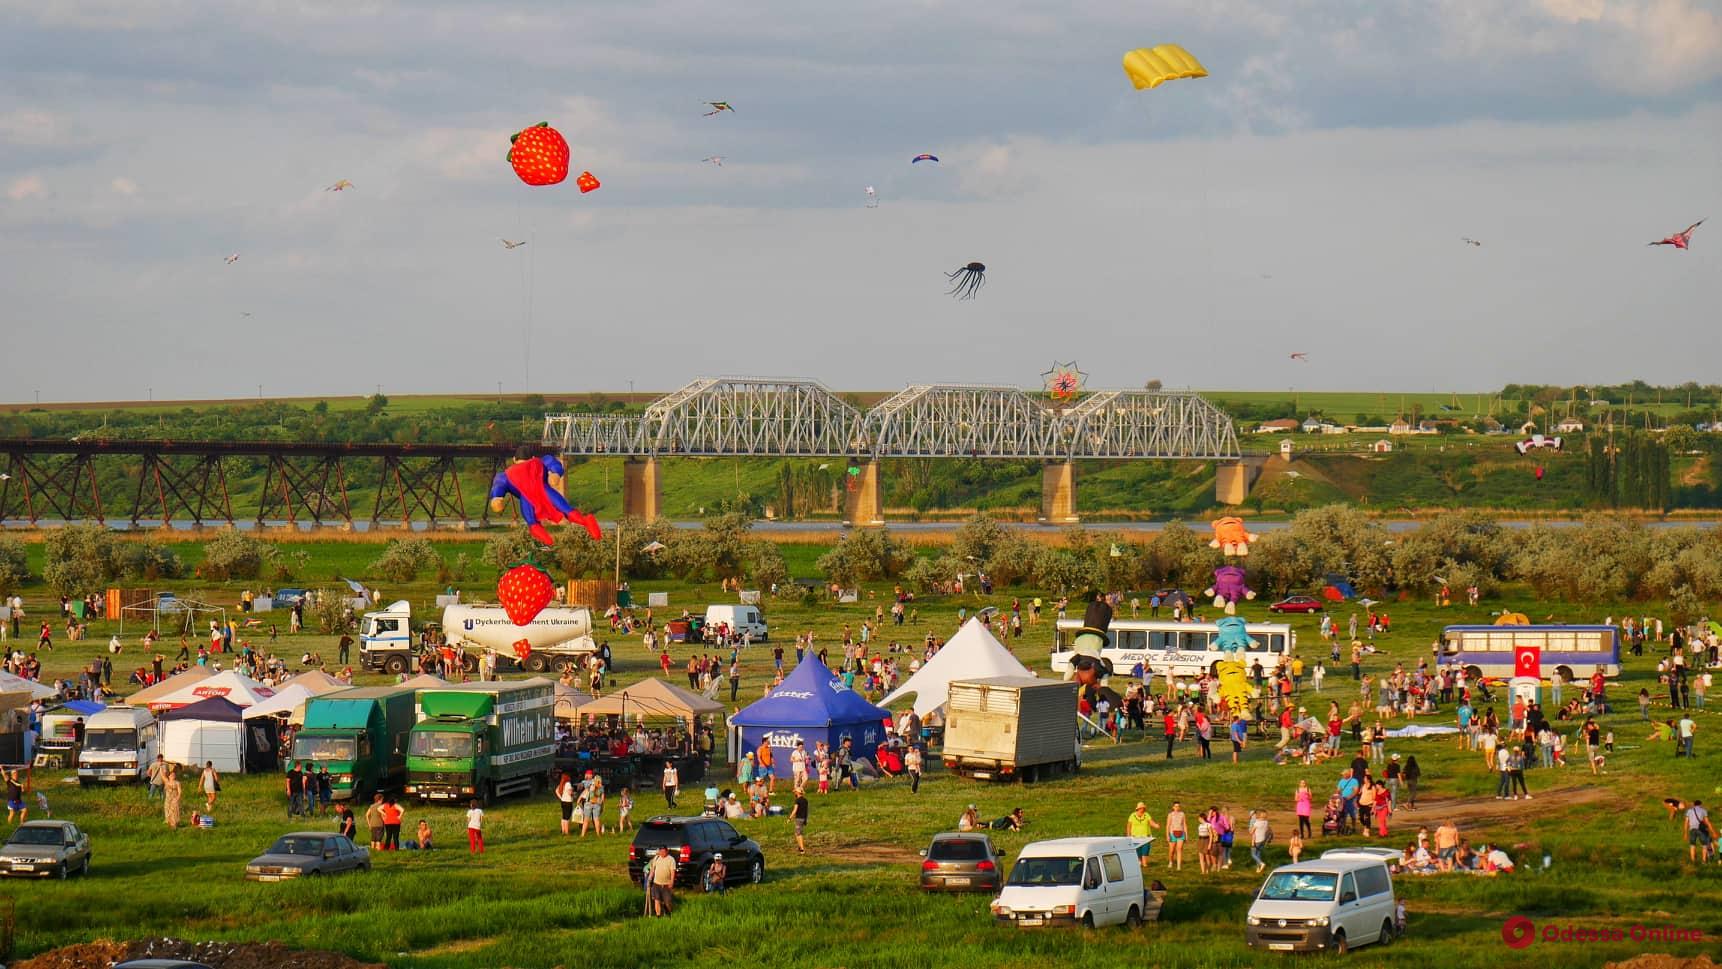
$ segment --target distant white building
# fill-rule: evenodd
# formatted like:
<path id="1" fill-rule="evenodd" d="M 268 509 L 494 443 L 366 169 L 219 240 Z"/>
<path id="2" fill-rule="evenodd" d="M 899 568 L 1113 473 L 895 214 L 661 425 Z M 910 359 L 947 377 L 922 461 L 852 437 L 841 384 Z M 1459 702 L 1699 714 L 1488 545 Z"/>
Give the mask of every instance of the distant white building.
<path id="1" fill-rule="evenodd" d="M 1384 438 L 1376 441 L 1370 446 L 1373 453 L 1389 453 L 1393 451 L 1394 447 L 1394 443 L 1389 439 Z"/>
<path id="2" fill-rule="evenodd" d="M 1567 418 L 1556 424 L 1554 430 L 1558 433 L 1562 434 L 1573 433 L 1582 433 L 1585 429 L 1585 425 L 1583 421 L 1575 418 Z"/>
<path id="3" fill-rule="evenodd" d="M 1256 433 L 1284 433 L 1293 432 L 1299 429 L 1299 421 L 1290 418 L 1265 421 L 1256 428 Z"/>
<path id="4" fill-rule="evenodd" d="M 1324 422 L 1312 416 L 1304 420 L 1301 425 L 1303 432 L 1308 433 L 1320 433 Z"/>

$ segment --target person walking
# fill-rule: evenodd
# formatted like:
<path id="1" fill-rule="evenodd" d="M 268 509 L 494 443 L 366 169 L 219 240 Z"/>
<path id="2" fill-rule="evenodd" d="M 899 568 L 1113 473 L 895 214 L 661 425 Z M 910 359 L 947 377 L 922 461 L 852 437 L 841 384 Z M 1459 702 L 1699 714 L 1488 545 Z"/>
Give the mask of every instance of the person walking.
<path id="1" fill-rule="evenodd" d="M 1526 756 L 1520 747 L 1514 746 L 1511 750 L 1509 758 L 1509 773 L 1515 800 L 1520 796 L 1527 800 L 1531 799 L 1525 779 Z"/>
<path id="2" fill-rule="evenodd" d="M 165 822 L 169 828 L 178 829 L 181 818 L 182 787 L 176 766 L 166 762 L 161 773 L 161 784 L 163 792 L 163 809 Z"/>
<path id="3" fill-rule="evenodd" d="M 1684 813 L 1684 817 L 1689 853 L 1689 860 L 1695 863 L 1703 861 L 1710 849 L 1710 825 L 1708 819 L 1709 815 L 1701 800 L 1695 799 Z"/>
<path id="4" fill-rule="evenodd" d="M 589 769 L 583 784 L 583 803 L 580 837 L 584 837 L 589 826 L 594 827 L 596 835 L 603 835 L 602 810 L 606 795 L 602 778 Z"/>
<path id="5" fill-rule="evenodd" d="M 309 813 L 304 811 L 304 795 L 305 791 L 304 774 L 298 762 L 290 762 L 290 766 L 285 775 L 285 785 L 288 798 L 288 814 L 290 818 L 297 817 L 302 813 Z"/>
<path id="6" fill-rule="evenodd" d="M 656 917 L 663 917 L 671 914 L 674 905 L 673 890 L 676 873 L 676 862 L 669 852 L 667 846 L 660 846 L 657 854 L 648 865 L 644 877 L 648 884 L 647 906 L 649 914 Z"/>
<path id="7" fill-rule="evenodd" d="M 1313 795 L 1307 780 L 1300 780 L 1295 795 L 1295 809 L 1298 820 L 1298 834 L 1305 837 L 1313 837 L 1311 826 L 1311 816 Z"/>
<path id="8" fill-rule="evenodd" d="M 1253 808 L 1249 814 L 1249 830 L 1251 841 L 1251 856 L 1256 865 L 1256 873 L 1262 872 L 1265 867 L 1265 861 L 1261 853 L 1272 838 L 1271 826 L 1265 812 Z"/>
<path id="9" fill-rule="evenodd" d="M 1675 755 L 1690 758 L 1695 756 L 1693 751 L 1694 737 L 1697 727 L 1688 706 L 1677 725 L 1678 747 Z"/>
<path id="10" fill-rule="evenodd" d="M 1168 868 L 1182 871 L 1183 848 L 1188 836 L 1188 829 L 1186 816 L 1181 807 L 1181 802 L 1174 802 L 1166 815 L 1167 819 L 1165 826 L 1168 838 Z"/>
<path id="11" fill-rule="evenodd" d="M 158 754 L 148 768 L 146 774 L 147 784 L 146 799 L 153 799 L 162 795 L 167 767 L 164 757 Z"/>
<path id="12" fill-rule="evenodd" d="M 1501 800 L 1508 799 L 1512 794 L 1511 765 L 1512 751 L 1506 746 L 1498 746 L 1495 751 L 1495 758 L 1496 766 L 1499 776 L 1496 799 Z M 1516 796 L 1511 797 L 1516 800 Z"/>
<path id="13" fill-rule="evenodd" d="M 1421 769 L 1414 754 L 1407 759 L 1404 767 L 1401 772 L 1401 777 L 1406 789 L 1406 810 L 1412 810 L 1416 809 L 1417 787 L 1421 774 Z"/>
<path id="14" fill-rule="evenodd" d="M 679 788 L 679 773 L 673 761 L 666 761 L 662 777 L 662 790 L 668 808 L 676 808 L 676 798 Z"/>
<path id="15" fill-rule="evenodd" d="M 794 834 L 798 853 L 806 854 L 804 835 L 809 816 L 809 803 L 802 788 L 796 788 L 795 797 L 791 812 L 791 817 L 794 823 Z"/>
<path id="16" fill-rule="evenodd" d="M 565 836 L 571 835 L 571 823 L 575 806 L 575 788 L 570 775 L 564 771 L 555 790 L 555 795 L 559 802 L 561 814 L 560 827 L 561 833 Z"/>
<path id="17" fill-rule="evenodd" d="M 1148 866 L 1153 839 L 1152 831 L 1160 827 L 1149 814 L 1145 802 L 1138 802 L 1133 812 L 1126 816 L 1126 835 L 1142 842 L 1136 849 L 1141 867 L 1145 870 Z"/>
<path id="18" fill-rule="evenodd" d="M 625 786 L 621 790 L 619 796 L 619 812 L 615 830 L 619 833 L 633 828 L 631 821 L 631 814 L 633 807 L 633 801 L 630 788 Z"/>
<path id="19" fill-rule="evenodd" d="M 481 807 L 478 800 L 474 799 L 469 802 L 469 808 L 466 813 L 467 821 L 467 832 L 469 843 L 469 855 L 483 854 L 485 850 L 483 835 L 483 823 L 485 813 Z"/>
<path id="20" fill-rule="evenodd" d="M 213 761 L 207 761 L 200 774 L 200 785 L 206 799 L 206 811 L 212 813 L 217 800 L 217 796 L 221 789 L 219 774 L 213 766 Z"/>
<path id="21" fill-rule="evenodd" d="M 324 763 L 316 774 L 316 791 L 317 797 L 320 802 L 320 812 L 326 815 L 334 803 L 333 790 L 333 778 L 328 766 Z"/>
<path id="22" fill-rule="evenodd" d="M 923 763 L 923 756 L 918 745 L 909 745 L 905 755 L 905 768 L 910 780 L 911 795 L 917 794 L 922 775 Z"/>
<path id="23" fill-rule="evenodd" d="M 371 852 L 382 852 L 386 834 L 386 830 L 383 813 L 383 808 L 385 796 L 381 793 L 375 793 L 371 804 L 367 809 L 365 816 Z"/>
<path id="24" fill-rule="evenodd" d="M 728 670 L 728 679 L 730 687 L 731 697 L 731 703 L 737 702 L 741 677 L 741 669 L 738 661 L 731 660 Z"/>

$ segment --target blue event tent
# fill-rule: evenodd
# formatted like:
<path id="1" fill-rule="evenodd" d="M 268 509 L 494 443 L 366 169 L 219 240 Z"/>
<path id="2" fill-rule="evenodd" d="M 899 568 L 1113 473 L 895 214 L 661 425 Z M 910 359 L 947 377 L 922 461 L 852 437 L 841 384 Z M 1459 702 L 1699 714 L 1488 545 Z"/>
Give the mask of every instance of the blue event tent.
<path id="1" fill-rule="evenodd" d="M 890 712 L 875 706 L 849 687 L 813 656 L 808 654 L 775 690 L 733 716 L 729 722 L 740 729 L 743 751 L 757 750 L 761 743 L 768 741 L 773 750 L 773 772 L 780 777 L 791 777 L 791 757 L 796 741 L 803 741 L 812 771 L 811 758 L 818 742 L 824 741 L 834 752 L 845 738 L 849 738 L 856 758 L 874 759 L 876 747 L 887 738 L 883 723 Z"/>

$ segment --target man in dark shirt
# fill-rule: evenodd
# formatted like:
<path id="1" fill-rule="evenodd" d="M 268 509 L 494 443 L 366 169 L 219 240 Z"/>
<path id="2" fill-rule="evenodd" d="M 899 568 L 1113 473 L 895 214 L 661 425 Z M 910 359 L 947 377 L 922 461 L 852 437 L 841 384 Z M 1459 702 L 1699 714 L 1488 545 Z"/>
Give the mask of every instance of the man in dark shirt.
<path id="1" fill-rule="evenodd" d="M 795 838 L 797 845 L 798 853 L 805 853 L 804 833 L 809 816 L 809 804 L 805 796 L 804 790 L 797 788 L 795 799 L 791 812 L 791 817 L 794 822 Z"/>
<path id="2" fill-rule="evenodd" d="M 349 664 L 350 649 L 354 641 L 350 635 L 343 634 L 338 643 L 338 663 L 344 666 Z"/>
<path id="3" fill-rule="evenodd" d="M 286 788 L 289 799 L 289 817 L 295 817 L 300 815 L 303 809 L 303 802 L 305 789 L 303 772 L 297 762 L 293 762 L 286 773 Z"/>

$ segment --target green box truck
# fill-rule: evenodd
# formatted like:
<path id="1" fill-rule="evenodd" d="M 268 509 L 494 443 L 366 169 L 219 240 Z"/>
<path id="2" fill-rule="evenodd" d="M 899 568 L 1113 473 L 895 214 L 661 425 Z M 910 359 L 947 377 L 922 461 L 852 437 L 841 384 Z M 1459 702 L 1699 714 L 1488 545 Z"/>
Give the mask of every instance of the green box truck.
<path id="1" fill-rule="evenodd" d="M 305 707 L 304 727 L 295 735 L 290 757 L 293 762 L 327 765 L 333 777 L 332 789 L 335 799 L 367 801 L 375 792 L 400 789 L 406 778 L 406 754 L 408 734 L 416 720 L 415 691 L 412 687 L 387 686 L 349 689 L 310 698 Z"/>
<path id="2" fill-rule="evenodd" d="M 418 691 L 416 722 L 409 734 L 406 793 L 424 801 L 466 801 L 474 798 L 486 804 L 496 797 L 530 791 L 546 781 L 554 760 L 554 684 L 547 679 L 533 678 L 528 680 L 468 683 Z"/>

